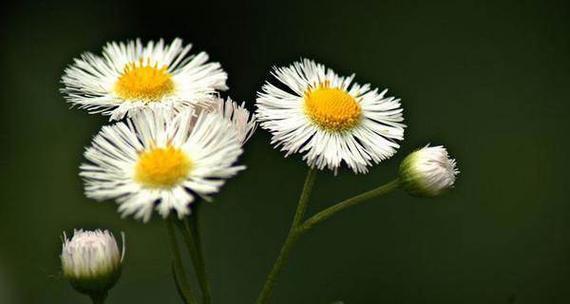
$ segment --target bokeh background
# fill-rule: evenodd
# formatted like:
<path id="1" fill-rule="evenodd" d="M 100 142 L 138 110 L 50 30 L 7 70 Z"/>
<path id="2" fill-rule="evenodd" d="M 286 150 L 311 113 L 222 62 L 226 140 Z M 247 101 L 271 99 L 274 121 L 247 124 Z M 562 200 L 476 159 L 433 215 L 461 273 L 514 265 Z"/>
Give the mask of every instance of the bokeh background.
<path id="1" fill-rule="evenodd" d="M 402 98 L 408 128 L 399 153 L 367 174 L 357 176 L 345 171 L 334 177 L 329 171 L 319 174 L 309 213 L 394 178 L 399 161 L 409 152 L 428 143 L 445 144 L 458 160 L 462 173 L 453 192 L 433 200 L 411 198 L 401 191 L 344 212 L 300 240 L 274 293 L 273 303 L 329 303 L 340 300 L 347 303 L 568 303 L 570 299 L 570 242 L 569 161 L 570 5 L 565 1 L 264 1 L 178 1 L 29 1 L 23 0 L 2 6 L 0 20 L 0 96 L 1 100 L 0 139 L 0 303 L 88 303 L 88 299 L 75 293 L 61 277 L 58 258 L 62 232 L 78 227 L 110 229 L 127 233 L 126 265 L 122 279 L 112 291 L 108 303 L 179 303 L 169 271 L 170 254 L 163 221 L 156 218 L 148 224 L 119 218 L 114 203 L 97 203 L 84 198 L 78 172 L 84 148 L 106 119 L 68 106 L 58 91 L 63 68 L 84 51 L 99 52 L 105 42 L 139 37 L 145 40 L 180 37 L 194 44 L 194 50 L 205 50 L 229 72 L 230 95 L 252 109 L 256 94 L 272 66 L 288 64 L 301 57 L 314 58 L 344 74 L 356 73 L 358 82 L 370 82 Z M 282 153 L 270 147 L 268 133 L 260 129 L 247 145 L 243 161 L 249 169 L 227 183 L 213 203 L 203 207 L 200 221 L 209 273 L 216 303 L 252 304 L 286 234 L 307 168 L 298 155 L 284 160 Z"/>

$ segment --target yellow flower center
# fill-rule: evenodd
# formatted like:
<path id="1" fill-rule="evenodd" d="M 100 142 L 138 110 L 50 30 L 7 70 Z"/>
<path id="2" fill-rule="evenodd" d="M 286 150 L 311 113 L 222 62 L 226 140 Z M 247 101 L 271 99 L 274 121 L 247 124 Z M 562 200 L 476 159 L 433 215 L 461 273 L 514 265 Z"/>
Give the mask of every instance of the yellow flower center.
<path id="1" fill-rule="evenodd" d="M 328 82 L 318 87 L 305 93 L 304 100 L 305 112 L 314 123 L 323 128 L 330 131 L 342 131 L 354 127 L 360 120 L 362 112 L 359 104 L 355 98 L 342 89 L 328 87 Z"/>
<path id="2" fill-rule="evenodd" d="M 114 88 L 117 95 L 123 99 L 128 100 L 142 100 L 148 102 L 156 101 L 173 92 L 174 86 L 171 75 L 167 70 L 166 66 L 160 67 L 146 63 L 142 60 L 137 63 L 131 63 L 126 65 L 123 72 L 117 81 Z"/>
<path id="3" fill-rule="evenodd" d="M 140 154 L 135 167 L 135 174 L 134 179 L 145 186 L 151 188 L 169 188 L 179 183 L 185 179 L 192 167 L 192 163 L 188 156 L 182 151 L 171 146 L 164 148 L 152 148 Z"/>

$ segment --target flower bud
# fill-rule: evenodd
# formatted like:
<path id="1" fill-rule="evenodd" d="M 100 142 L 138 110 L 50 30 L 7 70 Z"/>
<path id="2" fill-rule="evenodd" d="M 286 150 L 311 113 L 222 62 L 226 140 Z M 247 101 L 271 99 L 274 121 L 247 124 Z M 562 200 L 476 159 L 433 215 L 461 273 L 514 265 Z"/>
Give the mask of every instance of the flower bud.
<path id="1" fill-rule="evenodd" d="M 459 172 L 456 166 L 456 161 L 450 158 L 446 149 L 442 146 L 429 147 L 429 145 L 421 149 L 415 151 L 408 155 L 402 162 L 400 166 L 400 182 L 402 187 L 408 192 L 413 195 L 423 197 L 434 197 L 444 192 L 453 186 L 456 176 Z"/>
<path id="2" fill-rule="evenodd" d="M 68 239 L 64 232 L 64 238 L 61 256 L 61 260 L 64 277 L 69 280 L 72 286 L 79 292 L 92 296 L 106 295 L 107 291 L 113 287 L 119 278 L 121 273 L 121 268 L 125 250 L 124 235 L 121 252 L 114 237 L 108 230 L 103 231 L 99 230 L 91 231 L 75 230 L 72 238 Z"/>

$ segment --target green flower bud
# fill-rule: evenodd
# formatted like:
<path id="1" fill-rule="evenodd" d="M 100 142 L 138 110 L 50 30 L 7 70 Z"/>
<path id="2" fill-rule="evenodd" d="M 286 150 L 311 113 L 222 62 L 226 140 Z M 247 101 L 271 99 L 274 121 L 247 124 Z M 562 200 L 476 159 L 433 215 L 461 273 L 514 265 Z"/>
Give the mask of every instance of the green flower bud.
<path id="1" fill-rule="evenodd" d="M 104 297 L 111 288 L 115 285 L 119 278 L 121 273 L 121 268 L 125 250 L 124 235 L 123 236 L 123 247 L 121 252 L 114 237 L 108 230 L 103 231 L 99 230 L 91 231 L 75 230 L 72 238 L 68 239 L 64 232 L 64 239 L 62 248 L 61 259 L 63 274 L 65 278 L 69 280 L 71 284 L 78 292 L 94 297 Z"/>
<path id="2" fill-rule="evenodd" d="M 438 195 L 453 187 L 456 177 L 459 172 L 456 166 L 456 161 L 450 158 L 446 149 L 442 146 L 429 147 L 429 145 L 421 149 L 415 151 L 408 155 L 402 162 L 400 166 L 400 178 L 401 186 L 409 193 L 416 196 L 425 197 L 433 197 Z"/>

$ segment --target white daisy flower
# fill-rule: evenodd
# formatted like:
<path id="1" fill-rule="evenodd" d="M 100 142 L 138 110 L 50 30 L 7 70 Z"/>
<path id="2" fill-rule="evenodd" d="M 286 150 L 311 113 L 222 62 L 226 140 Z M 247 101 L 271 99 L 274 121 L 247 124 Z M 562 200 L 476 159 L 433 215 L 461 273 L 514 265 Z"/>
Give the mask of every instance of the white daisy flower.
<path id="1" fill-rule="evenodd" d="M 195 122 L 191 124 L 193 110 L 186 110 L 176 114 L 166 111 L 143 111 L 126 121 L 109 126 L 105 126 L 93 140 L 92 146 L 86 150 L 85 157 L 91 162 L 80 167 L 80 175 L 84 177 L 86 196 L 97 200 L 115 199 L 119 205 L 119 210 L 124 216 L 133 214 L 135 218 L 141 219 L 145 222 L 149 220 L 153 209 L 157 210 L 162 217 L 166 218 L 173 209 L 180 219 L 190 213 L 189 205 L 194 201 L 196 195 L 208 200 L 210 195 L 217 192 L 227 179 L 246 167 L 233 165 L 242 151 L 236 132 L 228 121 L 216 113 L 201 112 Z"/>
<path id="2" fill-rule="evenodd" d="M 62 90 L 67 101 L 87 110 L 91 113 L 100 113 L 111 116 L 110 120 L 117 120 L 135 113 L 144 108 L 167 108 L 179 110 L 193 105 L 207 103 L 216 91 L 227 89 L 226 83 L 227 75 L 221 68 L 219 63 L 207 63 L 208 55 L 204 52 L 194 55 L 188 55 L 191 48 L 190 44 L 184 46 L 181 39 L 176 39 L 166 45 L 162 39 L 157 42 L 149 41 L 145 47 L 140 40 L 108 43 L 103 49 L 101 57 L 90 53 L 85 53 L 66 69 L 62 81 L 65 86 Z"/>
<path id="3" fill-rule="evenodd" d="M 245 107 L 245 102 L 239 105 L 228 97 L 226 100 L 219 98 L 215 99 L 214 111 L 220 113 L 223 117 L 231 122 L 237 133 L 238 139 L 243 145 L 251 137 L 257 128 L 257 124 L 255 115 L 250 113 Z"/>
<path id="4" fill-rule="evenodd" d="M 385 96 L 387 89 L 380 92 L 376 89 L 371 89 L 369 84 L 361 85 L 353 82 L 354 75 L 347 77 L 338 76 L 334 71 L 312 61 L 305 59 L 288 67 L 274 68 L 273 75 L 287 88 L 281 88 L 269 82 L 265 83 L 257 99 L 257 115 L 262 127 L 272 132 L 272 143 L 286 151 L 286 156 L 296 152 L 305 153 L 303 157 L 311 167 L 331 169 L 336 173 L 342 162 L 356 173 L 366 173 L 371 165 L 391 157 L 399 146 L 395 140 L 403 140 L 404 128 L 400 99 Z"/>
<path id="5" fill-rule="evenodd" d="M 403 188 L 411 194 L 424 197 L 434 197 L 444 192 L 453 187 L 457 176 L 460 172 L 457 168 L 457 163 L 455 159 L 450 158 L 446 148 L 442 146 L 436 146 L 430 147 L 429 145 L 425 147 L 409 154 L 402 162 L 400 166 L 400 182 Z"/>
<path id="6" fill-rule="evenodd" d="M 249 140 L 257 128 L 257 123 L 255 114 L 249 112 L 245 107 L 245 101 L 240 105 L 233 101 L 229 97 L 225 100 L 219 97 L 213 98 L 211 103 L 204 106 L 195 107 L 195 111 L 199 113 L 203 111 L 210 113 L 219 113 L 222 117 L 228 121 L 236 132 L 238 141 L 243 145 Z M 194 125 L 196 116 L 194 116 L 189 124 Z"/>

